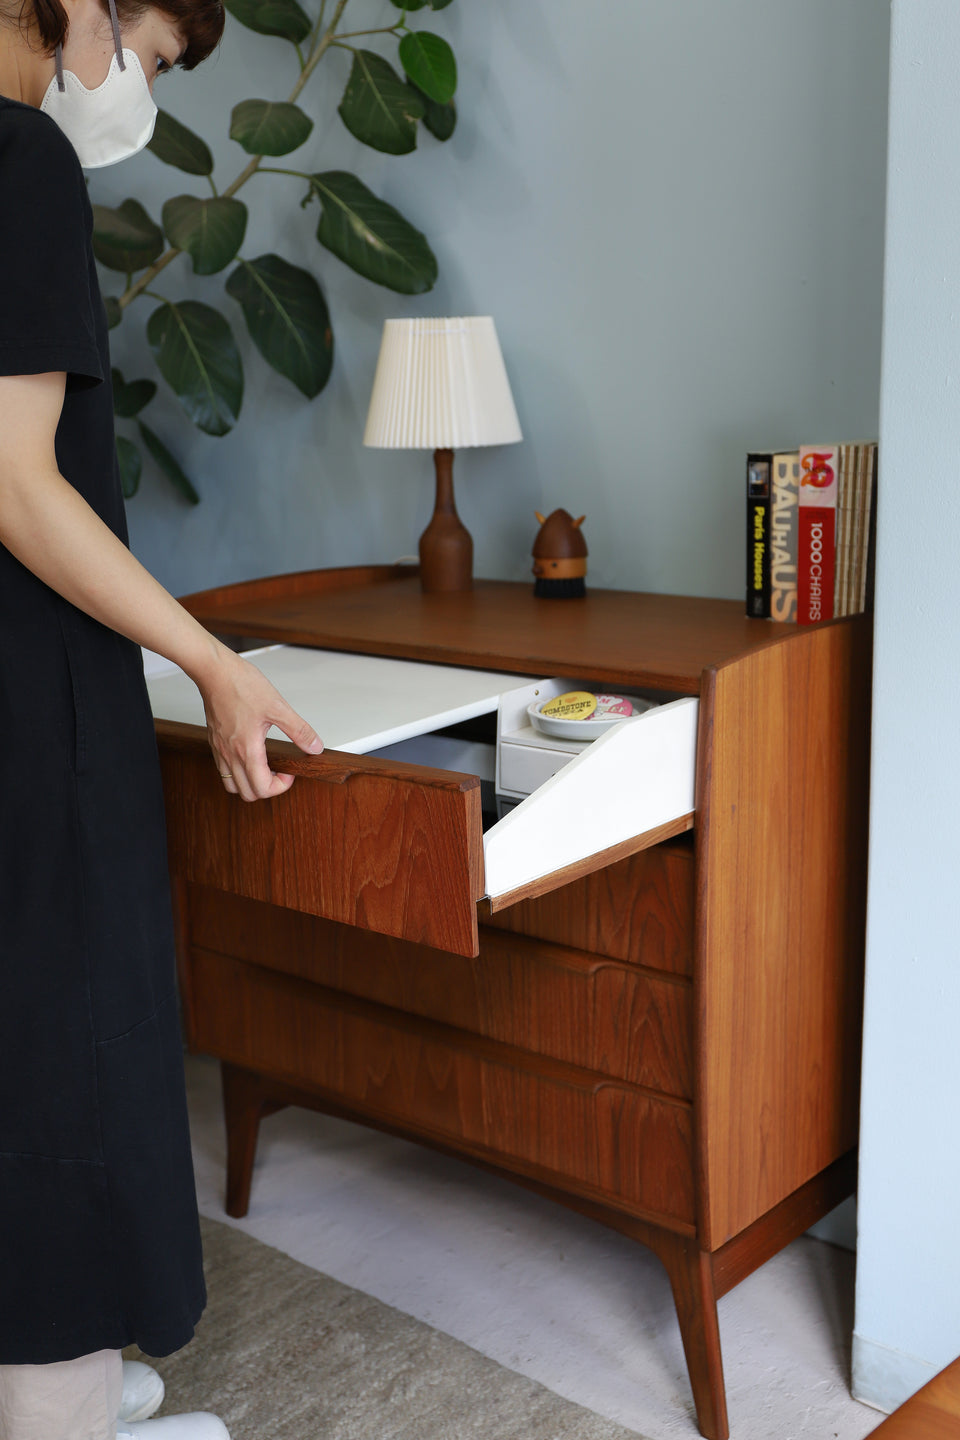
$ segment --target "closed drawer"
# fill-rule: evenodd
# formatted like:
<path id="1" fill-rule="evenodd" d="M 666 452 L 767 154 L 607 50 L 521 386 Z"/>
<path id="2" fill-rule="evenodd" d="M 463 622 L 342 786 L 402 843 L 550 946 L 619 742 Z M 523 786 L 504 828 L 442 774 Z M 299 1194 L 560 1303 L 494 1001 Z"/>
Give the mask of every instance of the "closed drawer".
<path id="1" fill-rule="evenodd" d="M 698 701 L 688 698 L 665 704 L 608 731 L 483 834 L 478 777 L 359 753 L 333 751 L 307 758 L 288 742 L 267 740 L 271 767 L 300 777 L 288 794 L 249 806 L 226 794 L 211 760 L 204 727 L 163 716 L 164 676 L 151 691 L 163 766 L 172 870 L 185 880 L 466 955 L 478 954 L 477 901 L 486 896 L 492 912 L 548 892 L 692 826 Z M 296 674 L 304 685 L 315 657 L 319 705 L 325 652 L 297 660 Z M 471 671 L 471 684 L 487 689 L 505 678 Z M 301 708 L 323 733 L 322 713 Z M 481 695 L 472 706 L 493 704 Z"/>
<path id="2" fill-rule="evenodd" d="M 675 1096 L 692 1097 L 691 1038 L 691 985 L 683 979 L 646 973 L 628 965 L 482 925 L 479 957 L 462 957 L 192 885 L 186 893 L 190 952 L 200 949 L 238 958 L 459 1030 Z"/>
<path id="3" fill-rule="evenodd" d="M 652 969 L 687 976 L 693 975 L 694 931 L 694 851 L 688 835 L 639 852 L 540 897 L 521 901 L 509 908 L 483 916 L 486 924 L 544 940 L 568 945 Z"/>
<path id="4" fill-rule="evenodd" d="M 692 1227 L 694 1216 L 690 1106 L 543 1059 L 525 1065 L 521 1056 L 482 1039 L 452 1044 L 439 1028 L 324 991 L 297 978 L 201 950 L 191 970 L 197 1044 L 222 1059 L 324 1094 L 364 1117 L 411 1130 L 479 1158 L 637 1214 L 666 1219 L 681 1228 Z"/>

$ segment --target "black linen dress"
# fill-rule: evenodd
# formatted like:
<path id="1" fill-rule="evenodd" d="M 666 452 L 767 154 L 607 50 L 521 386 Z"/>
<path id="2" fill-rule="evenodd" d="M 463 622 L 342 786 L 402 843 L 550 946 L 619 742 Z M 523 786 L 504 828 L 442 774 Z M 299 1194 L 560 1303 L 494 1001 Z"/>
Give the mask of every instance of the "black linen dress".
<path id="1" fill-rule="evenodd" d="M 0 543 L 0 1364 L 56 1362 L 136 1341 L 148 1354 L 164 1355 L 187 1343 L 205 1302 L 197 1212 L 186 1112 L 161 788 L 156 745 L 139 647 L 81 612 L 38 579 Z M 115 456 L 107 326 L 92 253 L 90 205 L 77 155 L 53 120 L 31 107 L 0 98 L 0 375 L 67 371 L 67 392 L 55 442 L 60 472 L 126 544 L 127 530 Z"/>

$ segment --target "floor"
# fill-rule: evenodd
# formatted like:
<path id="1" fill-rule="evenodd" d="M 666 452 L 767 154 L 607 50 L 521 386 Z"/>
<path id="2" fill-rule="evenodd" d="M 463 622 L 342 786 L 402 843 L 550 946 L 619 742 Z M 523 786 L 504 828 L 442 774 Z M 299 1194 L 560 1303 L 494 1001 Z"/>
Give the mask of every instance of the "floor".
<path id="1" fill-rule="evenodd" d="M 678 1440 L 698 1433 L 666 1274 L 651 1254 L 625 1238 L 470 1166 L 350 1123 L 289 1109 L 263 1121 L 249 1216 L 236 1224 L 257 1238 L 462 1340 L 504 1365 L 654 1440 Z M 851 1398 L 848 1387 L 855 1259 L 846 1251 L 804 1236 L 719 1302 L 720 1324 L 733 1440 L 864 1440 L 882 1417 Z M 223 1221 L 224 1149 L 218 1066 L 207 1058 L 188 1057 L 187 1070 L 200 1210 Z"/>

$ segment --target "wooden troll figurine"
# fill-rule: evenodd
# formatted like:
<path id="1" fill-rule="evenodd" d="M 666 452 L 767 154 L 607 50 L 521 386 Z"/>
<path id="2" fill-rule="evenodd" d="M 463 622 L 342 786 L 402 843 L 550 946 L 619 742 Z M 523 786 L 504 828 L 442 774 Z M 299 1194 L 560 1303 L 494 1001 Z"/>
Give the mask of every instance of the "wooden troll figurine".
<path id="1" fill-rule="evenodd" d="M 535 510 L 535 514 L 541 526 L 534 541 L 532 553 L 534 558 L 535 596 L 543 598 L 579 598 L 585 596 L 585 580 L 588 550 L 580 529 L 584 515 L 575 520 L 562 508 L 554 511 L 546 518 Z"/>

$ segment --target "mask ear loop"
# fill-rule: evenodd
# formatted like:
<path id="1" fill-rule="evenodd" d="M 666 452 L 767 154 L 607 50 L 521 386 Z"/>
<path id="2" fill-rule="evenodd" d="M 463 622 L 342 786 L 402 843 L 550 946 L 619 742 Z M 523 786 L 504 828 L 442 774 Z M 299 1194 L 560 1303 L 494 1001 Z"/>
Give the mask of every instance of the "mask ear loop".
<path id="1" fill-rule="evenodd" d="M 126 68 L 123 56 L 121 34 L 115 0 L 108 0 L 109 9 L 116 54 L 120 70 L 122 71 Z M 55 49 L 55 62 L 57 83 L 59 92 L 63 93 L 65 89 L 62 54 L 62 44 L 58 44 Z"/>
<path id="2" fill-rule="evenodd" d="M 126 68 L 123 56 L 121 34 L 115 0 L 108 0 L 110 16 L 116 54 L 121 72 Z"/>

